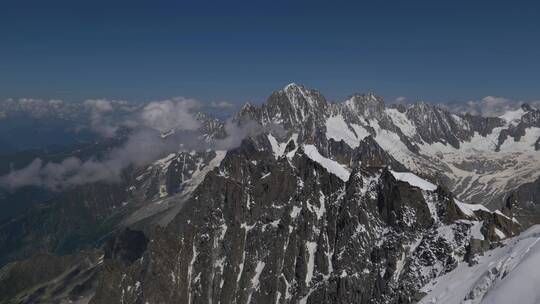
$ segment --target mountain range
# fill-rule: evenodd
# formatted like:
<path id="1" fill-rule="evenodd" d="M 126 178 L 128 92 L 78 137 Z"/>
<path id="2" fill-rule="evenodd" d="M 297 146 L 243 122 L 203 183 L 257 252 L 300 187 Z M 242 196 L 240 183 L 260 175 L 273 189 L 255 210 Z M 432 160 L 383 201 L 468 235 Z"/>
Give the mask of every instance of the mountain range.
<path id="1" fill-rule="evenodd" d="M 226 122 L 201 113 L 194 115 L 198 128 L 195 136 L 206 145 L 169 151 L 147 163 L 125 167 L 116 182 L 100 181 L 78 184 L 55 193 L 54 197 L 0 223 L 0 303 L 255 303 L 505 303 L 509 293 L 520 297 L 518 303 L 536 303 L 538 276 L 531 272 L 540 261 L 538 248 L 540 216 L 540 110 L 526 104 L 495 117 L 456 113 L 424 102 L 408 105 L 385 105 L 383 99 L 373 93 L 353 95 L 343 102 L 328 102 L 320 92 L 294 83 L 274 92 L 261 106 L 246 104 Z M 156 135 L 162 140 L 173 140 L 183 131 L 173 128 Z M 104 140 L 103 147 L 122 145 L 126 133 Z M 135 114 L 143 107 L 129 109 Z"/>

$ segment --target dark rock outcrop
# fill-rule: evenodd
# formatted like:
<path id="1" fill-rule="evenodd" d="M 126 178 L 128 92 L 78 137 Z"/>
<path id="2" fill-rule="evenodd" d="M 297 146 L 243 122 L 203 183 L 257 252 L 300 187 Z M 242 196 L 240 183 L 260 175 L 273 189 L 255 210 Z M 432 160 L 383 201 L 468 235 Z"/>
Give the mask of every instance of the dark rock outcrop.
<path id="1" fill-rule="evenodd" d="M 125 228 L 122 232 L 106 241 L 103 247 L 104 255 L 104 259 L 113 259 L 123 264 L 128 265 L 140 258 L 146 249 L 148 241 L 143 232 L 129 229 L 130 228 Z"/>
<path id="2" fill-rule="evenodd" d="M 229 152 L 220 167 L 210 172 L 185 206 L 167 228 L 156 231 L 142 257 L 131 265 L 106 269 L 92 303 L 117 302 L 121 297 L 125 303 L 168 302 L 193 303 L 221 302 L 292 303 L 305 301 L 312 303 L 410 303 L 421 286 L 433 278 L 456 268 L 459 257 L 474 256 L 478 251 L 471 246 L 472 228 L 480 223 L 455 212 L 450 216 L 453 198 L 444 190 L 426 191 L 399 180 L 383 167 L 358 166 L 346 182 L 326 170 L 320 163 L 312 161 L 300 146 L 293 156 L 275 157 L 260 147 L 264 145 L 262 137 L 258 140 L 247 140 L 238 148 Z"/>
<path id="3" fill-rule="evenodd" d="M 505 206 L 502 211 L 510 218 L 514 218 L 522 225 L 524 229 L 531 226 L 531 225 L 540 223 L 540 176 L 533 182 L 524 184 L 519 187 L 508 195 Z"/>

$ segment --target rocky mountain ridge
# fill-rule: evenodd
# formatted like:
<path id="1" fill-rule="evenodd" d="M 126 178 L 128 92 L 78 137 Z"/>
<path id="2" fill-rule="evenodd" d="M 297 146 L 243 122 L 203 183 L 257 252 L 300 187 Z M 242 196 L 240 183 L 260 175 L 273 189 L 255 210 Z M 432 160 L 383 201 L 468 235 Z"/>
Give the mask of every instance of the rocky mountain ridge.
<path id="1" fill-rule="evenodd" d="M 150 241 L 148 250 L 138 263 L 107 273 L 92 301 L 96 303 L 122 301 L 126 303 L 212 302 L 295 303 L 409 303 L 423 297 L 416 291 L 431 280 L 455 268 L 461 260 L 474 263 L 474 254 L 490 247 L 493 243 L 519 232 L 519 225 L 503 214 L 457 201 L 448 192 L 410 173 L 400 173 L 380 167 L 358 165 L 348 176 L 340 174 L 344 168 L 314 152 L 312 146 L 300 146 L 284 155 L 275 155 L 262 147 L 271 144 L 263 137 L 256 141 L 245 141 L 240 148 L 229 152 L 219 167 L 210 172 L 183 209 L 165 230 L 160 230 Z"/>
<path id="2" fill-rule="evenodd" d="M 538 176 L 540 161 L 537 143 L 540 137 L 540 110 L 524 105 L 516 111 L 510 111 L 500 117 L 484 117 L 467 114 L 456 114 L 433 105 L 421 102 L 408 107 L 396 106 L 386 107 L 383 100 L 372 93 L 366 94 L 355 94 L 342 103 L 330 103 L 318 92 L 293 83 L 272 94 L 266 103 L 259 108 L 252 105 L 245 105 L 237 115 L 238 120 L 252 119 L 264 125 L 273 124 L 282 126 L 290 132 L 296 132 L 302 142 L 318 142 L 322 151 L 327 151 L 325 140 L 342 141 L 353 149 L 366 136 L 371 135 L 382 148 L 411 171 L 425 173 L 440 181 L 462 199 L 498 208 L 503 207 L 505 194 L 515 189 L 521 184 L 534 181 Z"/>

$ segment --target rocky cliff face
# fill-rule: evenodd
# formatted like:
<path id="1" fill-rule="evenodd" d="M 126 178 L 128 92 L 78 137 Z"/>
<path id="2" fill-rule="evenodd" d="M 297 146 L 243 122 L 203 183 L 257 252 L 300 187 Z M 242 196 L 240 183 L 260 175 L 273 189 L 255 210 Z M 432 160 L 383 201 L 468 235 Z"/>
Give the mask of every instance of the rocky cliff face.
<path id="1" fill-rule="evenodd" d="M 528 227 L 532 225 L 540 223 L 540 177 L 533 182 L 524 184 L 520 186 L 514 191 L 509 194 L 506 200 L 506 205 L 503 210 L 508 216 L 518 218 L 523 227 Z"/>
<path id="2" fill-rule="evenodd" d="M 358 166 L 345 179 L 329 172 L 328 163 L 299 146 L 293 153 L 277 157 L 260 147 L 270 144 L 262 138 L 246 141 L 237 149 L 229 152 L 219 167 L 210 172 L 179 214 L 167 228 L 158 231 L 149 242 L 149 246 L 141 260 L 129 267 L 117 268 L 106 274 L 92 302 L 97 303 L 111 302 L 136 303 L 205 303 L 209 302 L 232 303 L 363 303 L 412 302 L 422 296 L 416 291 L 430 280 L 455 268 L 457 264 L 478 249 L 473 240 L 490 244 L 490 240 L 499 240 L 488 232 L 497 228 L 509 236 L 517 232 L 510 219 L 502 218 L 501 222 L 483 220 L 481 213 L 466 208 L 467 204 L 456 205 L 451 194 L 412 175 L 404 177 L 383 167 Z"/>

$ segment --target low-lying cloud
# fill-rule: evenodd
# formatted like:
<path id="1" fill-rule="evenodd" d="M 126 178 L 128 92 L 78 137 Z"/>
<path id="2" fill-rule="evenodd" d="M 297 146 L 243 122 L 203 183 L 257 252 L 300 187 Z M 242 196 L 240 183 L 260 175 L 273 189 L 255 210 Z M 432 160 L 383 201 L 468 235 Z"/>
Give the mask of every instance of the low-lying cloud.
<path id="1" fill-rule="evenodd" d="M 90 128 L 97 133 L 105 137 L 113 137 L 117 130 L 119 126 L 113 122 L 110 118 L 108 114 L 114 111 L 111 101 L 103 99 L 92 99 L 90 100 L 86 100 L 83 104 L 88 110 L 90 113 Z"/>
<path id="2" fill-rule="evenodd" d="M 226 101 L 218 101 L 220 102 L 212 101 L 214 102 L 210 102 L 209 106 L 213 108 L 224 109 L 234 108 L 235 105 L 233 103 Z"/>
<path id="3" fill-rule="evenodd" d="M 114 108 L 110 101 L 104 100 L 96 100 L 86 101 L 85 105 L 91 112 L 92 127 L 104 136 L 112 136 L 120 126 L 124 125 L 133 128 L 133 132 L 121 146 L 113 149 L 100 159 L 93 158 L 84 160 L 74 157 L 67 158 L 60 162 L 45 162 L 41 159 L 35 159 L 27 166 L 18 170 L 14 170 L 0 178 L 0 186 L 12 190 L 26 186 L 34 186 L 46 188 L 55 191 L 60 191 L 74 186 L 101 181 L 112 182 L 119 181 L 123 171 L 130 166 L 141 167 L 165 155 L 176 152 L 183 151 L 214 149 L 227 150 L 238 146 L 244 138 L 259 134 L 267 130 L 280 131 L 273 126 L 263 127 L 257 123 L 250 121 L 244 122 L 240 125 L 230 120 L 225 123 L 226 137 L 208 142 L 201 132 L 201 123 L 196 117 L 196 111 L 202 106 L 197 100 L 181 98 L 151 102 L 132 115 L 118 119 L 113 119 Z M 167 132 L 169 136 L 160 136 Z"/>
<path id="4" fill-rule="evenodd" d="M 465 103 L 444 103 L 440 105 L 456 113 L 467 113 L 475 115 L 480 115 L 488 117 L 492 117 L 499 116 L 505 113 L 505 112 L 519 109 L 524 104 L 528 104 L 536 108 L 540 108 L 540 101 L 522 101 L 514 100 L 502 97 L 492 96 L 487 96 L 479 100 L 471 100 Z"/>
<path id="5" fill-rule="evenodd" d="M 178 143 L 174 142 L 170 139 L 162 139 L 156 131 L 145 129 L 134 133 L 122 146 L 114 149 L 104 158 L 100 160 L 94 158 L 83 161 L 76 157 L 69 157 L 60 162 L 56 163 L 51 162 L 45 163 L 40 158 L 35 159 L 25 168 L 18 170 L 14 170 L 0 178 L 0 185 L 9 189 L 14 189 L 26 186 L 36 186 L 45 188 L 56 191 L 75 186 L 100 181 L 118 181 L 123 170 L 131 165 L 138 166 L 145 164 L 157 158 L 163 153 L 169 151 L 173 151 L 178 147 Z"/>
<path id="6" fill-rule="evenodd" d="M 184 131 L 185 130 L 195 130 L 201 127 L 201 123 L 193 116 L 193 110 L 199 107 L 200 103 L 196 100 L 179 97 L 171 100 L 157 101 L 150 103 L 143 108 L 141 115 L 142 122 L 147 126 L 162 132 L 166 132 L 172 129 Z"/>
<path id="7" fill-rule="evenodd" d="M 504 114 L 505 112 L 519 109 L 523 104 L 527 104 L 535 108 L 540 109 L 540 100 L 526 101 L 515 100 L 503 97 L 495 96 L 487 96 L 479 100 L 470 100 L 466 102 L 440 102 L 435 104 L 442 108 L 443 108 L 455 113 L 466 114 L 479 115 L 487 117 L 496 117 Z M 414 102 L 403 96 L 399 96 L 394 100 L 394 104 L 412 105 Z"/>

